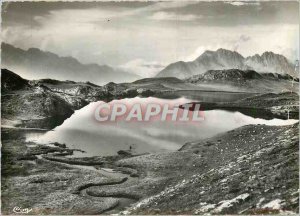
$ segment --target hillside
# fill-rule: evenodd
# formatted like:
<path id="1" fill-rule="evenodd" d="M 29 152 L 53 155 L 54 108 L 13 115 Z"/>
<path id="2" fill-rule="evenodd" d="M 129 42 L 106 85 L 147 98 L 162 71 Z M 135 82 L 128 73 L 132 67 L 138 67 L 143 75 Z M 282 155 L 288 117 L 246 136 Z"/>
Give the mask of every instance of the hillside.
<path id="1" fill-rule="evenodd" d="M 298 141 L 298 124 L 287 126 L 282 126 L 248 125 L 208 139 L 194 142 L 187 144 L 177 152 L 161 154 L 153 154 L 125 159 L 117 163 L 122 166 L 129 166 L 146 175 L 145 179 L 155 188 L 159 185 L 167 185 L 153 196 L 145 197 L 122 213 L 135 215 L 148 214 L 188 215 L 203 214 L 284 214 L 298 211 L 298 191 L 299 186 L 298 175 L 299 150 Z M 132 185 L 130 191 L 122 187 L 114 190 L 94 187 L 92 192 L 88 193 L 97 196 L 104 194 L 120 193 L 133 194 L 139 187 Z M 138 191 L 147 191 L 145 188 Z"/>
<path id="2" fill-rule="evenodd" d="M 196 75 L 185 79 L 186 82 L 201 86 L 202 85 L 206 85 L 218 87 L 221 89 L 225 86 L 230 86 L 242 89 L 244 89 L 240 91 L 261 92 L 275 92 L 290 91 L 297 92 L 299 88 L 298 86 L 299 78 L 294 78 L 288 74 L 266 73 L 259 73 L 255 71 L 251 70 L 227 69 L 229 70 L 210 70 L 202 74 Z"/>
<path id="3" fill-rule="evenodd" d="M 30 86 L 28 80 L 23 79 L 23 78 L 16 74 L 6 69 L 2 69 L 1 72 L 1 87 L 2 93 L 9 91 L 16 90 L 25 89 Z"/>
<path id="4" fill-rule="evenodd" d="M 105 95 L 105 91 L 101 91 L 101 87 L 86 83 L 78 83 L 70 81 L 60 81 L 48 79 L 32 81 L 26 80 L 13 72 L 6 69 L 1 69 L 1 75 L 2 83 L 1 81 L 2 93 L 1 98 L 2 110 L 2 125 L 10 126 L 17 125 L 28 127 L 35 127 L 37 123 L 41 128 L 50 128 L 63 122 L 63 120 L 72 115 L 74 111 L 84 106 L 90 102 L 97 100 Z"/>

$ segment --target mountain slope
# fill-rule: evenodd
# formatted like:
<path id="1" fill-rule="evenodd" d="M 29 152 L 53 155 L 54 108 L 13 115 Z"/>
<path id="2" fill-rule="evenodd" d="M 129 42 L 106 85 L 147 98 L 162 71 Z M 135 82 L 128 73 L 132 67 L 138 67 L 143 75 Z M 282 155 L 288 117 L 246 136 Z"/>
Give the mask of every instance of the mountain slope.
<path id="1" fill-rule="evenodd" d="M 251 70 L 227 69 L 229 70 L 210 70 L 202 74 L 192 76 L 184 80 L 186 83 L 190 83 L 199 86 L 204 85 L 208 85 L 212 87 L 216 86 L 215 87 L 221 90 L 226 86 L 230 86 L 240 88 L 240 91 L 253 92 L 280 92 L 289 91 L 298 92 L 299 78 L 294 78 L 288 74 L 266 73 L 259 73 L 255 71 Z"/>
<path id="2" fill-rule="evenodd" d="M 298 124 L 285 126 L 248 125 L 205 140 L 195 141 L 184 146 L 177 152 L 145 155 L 117 161 L 121 165 L 146 172 L 147 180 L 156 187 L 158 180 L 164 183 L 161 176 L 169 178 L 173 182 L 154 195 L 145 197 L 121 213 L 128 215 L 198 215 L 233 215 L 239 214 L 252 215 L 297 213 L 299 208 L 298 199 L 299 180 L 298 175 L 299 151 Z"/>
<path id="3" fill-rule="evenodd" d="M 244 82 L 248 80 L 257 79 L 281 80 L 287 80 L 292 81 L 293 77 L 287 74 L 265 73 L 259 73 L 253 70 L 251 70 L 227 69 L 229 70 L 210 70 L 202 74 L 196 75 L 193 76 L 185 80 L 192 83 L 204 82 L 213 81 L 213 82 L 220 81 Z M 299 78 L 294 78 L 294 81 L 299 82 Z"/>
<path id="4" fill-rule="evenodd" d="M 61 57 L 50 52 L 45 52 L 35 48 L 31 48 L 27 50 L 16 48 L 11 45 L 4 43 L 1 44 L 2 51 L 2 68 L 7 68 L 16 72 L 26 78 L 31 79 L 37 79 L 50 78 L 60 80 L 88 81 L 102 85 L 111 81 L 116 82 L 129 82 L 140 78 L 139 76 L 115 69 L 106 65 L 88 64 L 83 64 L 74 58 L 70 57 Z"/>
<path id="5" fill-rule="evenodd" d="M 217 70 L 234 69 L 247 70 L 251 69 L 263 73 L 270 73 L 289 74 L 295 76 L 294 66 L 290 63 L 288 61 L 284 56 L 270 52 L 266 52 L 261 55 L 257 55 L 245 58 L 237 52 L 224 49 L 219 49 L 216 51 L 206 51 L 196 59 L 190 62 L 176 62 L 169 65 L 157 74 L 157 77 L 169 77 L 171 76 L 179 78 L 186 78 L 195 75 L 204 73 L 209 70 Z"/>

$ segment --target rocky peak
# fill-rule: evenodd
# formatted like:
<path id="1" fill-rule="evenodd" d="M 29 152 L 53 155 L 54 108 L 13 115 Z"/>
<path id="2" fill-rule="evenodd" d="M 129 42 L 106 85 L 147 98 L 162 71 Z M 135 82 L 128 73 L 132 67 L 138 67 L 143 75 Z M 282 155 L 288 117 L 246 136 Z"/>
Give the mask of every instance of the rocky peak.
<path id="1" fill-rule="evenodd" d="M 288 74 L 295 77 L 299 77 L 295 72 L 294 66 L 282 55 L 274 53 L 270 51 L 265 52 L 261 55 L 256 54 L 252 56 L 245 58 L 237 52 L 221 48 L 215 51 L 207 50 L 195 60 L 191 62 L 181 62 L 183 61 L 172 63 L 156 75 L 159 77 L 170 77 L 187 78 L 198 74 L 202 74 L 210 70 L 224 70 L 231 69 L 250 70 L 254 70 L 261 73 L 269 73 Z"/>
<path id="2" fill-rule="evenodd" d="M 245 63 L 247 65 L 255 70 L 259 72 L 267 73 L 271 73 L 288 74 L 294 76 L 296 76 L 293 64 L 288 61 L 287 58 L 282 55 L 273 53 L 273 52 L 269 51 L 265 52 L 261 55 L 255 54 L 257 55 L 251 56 L 246 58 Z"/>
<path id="3" fill-rule="evenodd" d="M 226 49 L 220 48 L 215 52 L 217 53 L 225 55 L 237 56 L 241 58 L 244 58 L 242 55 L 235 51 L 228 50 Z"/>
<path id="4" fill-rule="evenodd" d="M 195 60 L 196 61 L 200 60 L 204 58 L 211 57 L 215 57 L 227 59 L 240 59 L 240 60 L 244 59 L 244 57 L 235 51 L 228 50 L 226 49 L 221 48 L 215 51 L 212 51 L 208 50 L 206 51 Z"/>

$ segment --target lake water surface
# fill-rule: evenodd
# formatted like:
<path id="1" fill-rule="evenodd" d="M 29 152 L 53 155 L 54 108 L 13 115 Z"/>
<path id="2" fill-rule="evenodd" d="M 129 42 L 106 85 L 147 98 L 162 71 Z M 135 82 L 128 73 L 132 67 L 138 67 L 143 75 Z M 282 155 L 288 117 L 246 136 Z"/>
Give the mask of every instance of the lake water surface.
<path id="1" fill-rule="evenodd" d="M 184 122 L 162 121 L 140 122 L 133 122 L 119 121 L 112 123 L 105 123 L 97 122 L 94 117 L 94 112 L 95 108 L 99 102 L 94 102 L 75 112 L 70 118 L 65 120 L 63 124 L 45 133 L 27 133 L 27 141 L 32 141 L 47 144 L 55 142 L 64 143 L 70 148 L 81 149 L 87 152 L 83 153 L 75 152 L 75 156 L 97 156 L 114 155 L 120 150 L 127 150 L 132 148 L 135 153 L 173 151 L 179 149 L 184 143 L 206 138 L 249 124 L 284 125 L 295 123 L 297 120 L 282 120 L 278 119 L 266 120 L 247 116 L 238 112 L 231 112 L 220 110 L 203 111 L 204 120 L 197 122 Z M 152 98 L 133 98 L 131 99 L 125 99 L 109 102 L 112 103 L 124 103 L 132 105 L 138 103 L 142 104 L 151 103 L 154 101 L 159 101 L 159 103 L 176 103 L 183 104 L 191 101 L 184 98 L 175 100 L 171 100 Z"/>

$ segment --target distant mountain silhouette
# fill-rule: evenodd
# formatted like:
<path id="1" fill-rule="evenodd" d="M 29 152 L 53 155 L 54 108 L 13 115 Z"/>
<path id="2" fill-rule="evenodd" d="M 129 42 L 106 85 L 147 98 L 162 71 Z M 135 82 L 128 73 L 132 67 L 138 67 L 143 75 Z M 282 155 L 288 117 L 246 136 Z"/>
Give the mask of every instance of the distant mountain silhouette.
<path id="1" fill-rule="evenodd" d="M 60 80 L 88 81 L 101 85 L 110 82 L 130 82 L 139 79 L 139 76 L 105 65 L 91 64 L 83 64 L 73 57 L 61 57 L 53 53 L 40 50 L 36 48 L 31 48 L 27 50 L 20 49 L 6 43 L 2 43 L 1 47 L 2 49 L 2 68 L 6 68 L 14 71 L 26 78 L 31 79 L 37 79 L 50 78 Z"/>
<path id="2" fill-rule="evenodd" d="M 191 76 L 204 73 L 209 70 L 222 70 L 231 69 L 250 70 L 254 70 L 261 73 L 268 73 L 289 74 L 296 77 L 294 67 L 284 56 L 270 52 L 266 52 L 261 55 L 256 55 L 245 58 L 237 52 L 224 49 L 219 49 L 216 51 L 206 51 L 196 59 L 190 62 L 185 62 L 181 61 L 173 63 L 169 65 L 157 74 L 157 77 L 168 77 L 187 78 Z"/>

